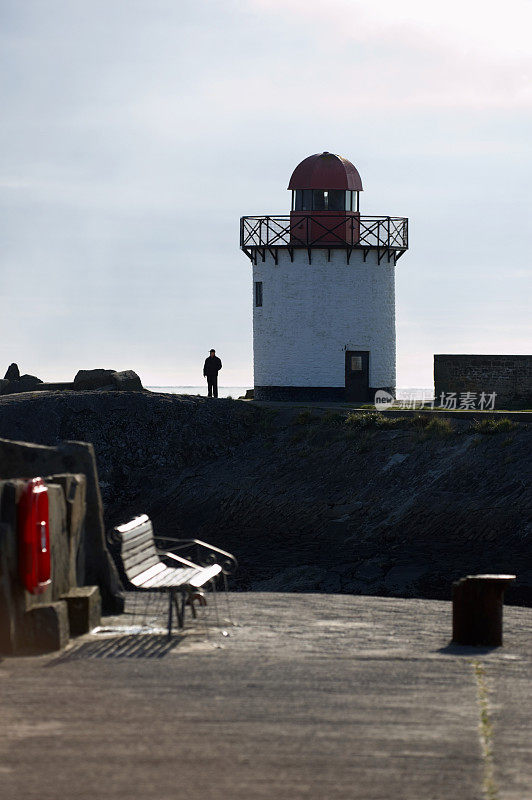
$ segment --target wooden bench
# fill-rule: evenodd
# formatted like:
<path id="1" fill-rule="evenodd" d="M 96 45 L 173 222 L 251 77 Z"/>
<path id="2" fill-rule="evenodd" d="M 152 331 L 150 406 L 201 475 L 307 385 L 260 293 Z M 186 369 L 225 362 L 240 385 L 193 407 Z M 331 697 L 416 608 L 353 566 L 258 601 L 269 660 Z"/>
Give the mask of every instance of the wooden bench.
<path id="1" fill-rule="evenodd" d="M 223 563 L 237 563 L 232 555 L 198 540 L 184 540 L 165 537 L 164 540 L 174 543 L 167 551 L 161 551 L 157 548 L 151 521 L 147 515 L 142 515 L 113 529 L 111 537 L 113 541 L 118 543 L 125 575 L 130 583 L 138 590 L 150 592 L 168 593 L 169 598 L 168 611 L 168 636 L 171 636 L 173 611 L 175 610 L 179 628 L 184 627 L 185 608 L 188 600 L 195 617 L 194 597 L 205 584 L 214 582 L 218 575 L 222 574 L 224 578 L 227 573 Z M 207 564 L 201 565 L 171 551 L 175 550 L 188 551 L 191 547 L 205 551 Z"/>

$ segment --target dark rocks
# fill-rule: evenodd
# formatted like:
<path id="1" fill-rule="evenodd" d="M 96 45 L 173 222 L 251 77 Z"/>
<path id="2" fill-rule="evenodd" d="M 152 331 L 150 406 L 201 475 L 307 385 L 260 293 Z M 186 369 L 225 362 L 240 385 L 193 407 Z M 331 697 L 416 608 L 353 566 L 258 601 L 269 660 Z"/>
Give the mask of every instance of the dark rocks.
<path id="1" fill-rule="evenodd" d="M 16 381 L 20 379 L 20 372 L 17 363 L 12 363 L 8 368 L 4 377 L 5 380 L 12 381 Z"/>
<path id="2" fill-rule="evenodd" d="M 121 391 L 144 391 L 140 377 L 133 370 L 129 370 L 118 372 L 113 370 L 103 369 L 94 369 L 92 370 L 81 370 L 76 374 L 72 387 L 75 390 L 106 389 L 113 389 Z"/>
<path id="3" fill-rule="evenodd" d="M 86 390 L 113 387 L 113 381 L 112 377 L 117 373 L 113 370 L 105 369 L 93 369 L 91 370 L 79 370 L 76 375 L 73 382 L 73 388 L 76 390 Z"/>
<path id="4" fill-rule="evenodd" d="M 12 363 L 8 368 L 2 381 L 0 381 L 0 394 L 7 394 L 25 391 L 30 391 L 38 387 L 42 382 L 38 377 L 26 374 L 21 376 L 17 363 Z"/>
<path id="5" fill-rule="evenodd" d="M 13 383 L 18 383 L 19 391 L 29 391 L 39 388 L 37 387 L 44 382 L 36 376 L 25 374 L 20 377 L 19 381 Z"/>
<path id="6" fill-rule="evenodd" d="M 40 379 L 31 375 L 20 375 L 17 364 L 11 364 L 6 373 L 6 377 L 0 381 L 0 395 L 36 391 L 100 390 L 104 389 L 122 391 L 145 391 L 140 378 L 133 370 L 119 371 L 105 369 L 83 370 L 78 371 L 72 383 L 61 382 L 57 383 L 45 383 Z"/>
<path id="7" fill-rule="evenodd" d="M 18 380 L 10 380 L 2 381 L 2 386 L 0 389 L 0 394 L 11 394 L 32 391 L 39 389 L 43 382 L 35 376 L 26 374 L 21 376 L 20 376 Z"/>
<path id="8" fill-rule="evenodd" d="M 21 376 L 17 363 L 12 363 L 7 370 L 4 379 L 0 381 L 0 394 L 10 394 L 28 391 L 32 391 L 40 387 L 43 381 L 33 375 L 25 374 Z"/>
<path id="9" fill-rule="evenodd" d="M 125 370 L 127 371 L 115 372 L 112 377 L 112 384 L 115 389 L 122 391 L 143 391 L 143 386 L 140 377 L 132 370 Z"/>

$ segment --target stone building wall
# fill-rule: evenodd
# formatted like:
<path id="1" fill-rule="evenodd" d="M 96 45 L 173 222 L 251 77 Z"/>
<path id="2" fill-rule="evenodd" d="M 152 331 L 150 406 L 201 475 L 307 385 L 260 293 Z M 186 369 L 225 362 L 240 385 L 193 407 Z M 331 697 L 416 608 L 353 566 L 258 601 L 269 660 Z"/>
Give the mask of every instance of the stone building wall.
<path id="1" fill-rule="evenodd" d="M 503 408 L 532 407 L 532 355 L 500 355 L 436 354 L 434 358 L 434 378 L 436 399 L 443 393 L 461 393 L 470 392 L 479 395 L 483 392 L 487 394 L 496 393 L 495 408 Z"/>
<path id="2" fill-rule="evenodd" d="M 279 248 L 277 265 L 270 253 L 266 252 L 264 261 L 259 257 L 253 267 L 253 282 L 262 282 L 262 307 L 253 303 L 254 387 L 318 387 L 343 389 L 345 385 L 345 350 L 369 351 L 369 385 L 373 388 L 395 388 L 395 265 L 384 258 L 379 265 L 375 249 L 369 252 L 364 262 L 362 250 L 353 251 L 348 264 L 345 250 L 313 249 L 310 265 L 307 250 L 295 249 L 292 262 L 287 249 Z"/>

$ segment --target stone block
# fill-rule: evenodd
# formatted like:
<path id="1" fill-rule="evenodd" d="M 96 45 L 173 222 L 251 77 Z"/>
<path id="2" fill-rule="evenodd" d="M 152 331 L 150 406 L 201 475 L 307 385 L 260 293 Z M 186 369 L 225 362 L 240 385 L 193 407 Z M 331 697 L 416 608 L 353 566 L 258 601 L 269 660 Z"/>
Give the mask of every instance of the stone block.
<path id="1" fill-rule="evenodd" d="M 16 605 L 11 586 L 17 558 L 17 553 L 14 538 L 11 534 L 11 527 L 5 523 L 0 523 L 0 653 L 13 653 L 16 635 Z M 0 505 L 3 505 L 5 490 L 13 492 L 13 488 L 0 485 Z"/>
<path id="2" fill-rule="evenodd" d="M 68 616 L 71 636 L 77 636 L 89 632 L 100 624 L 101 618 L 101 598 L 99 590 L 97 586 L 86 586 L 82 587 L 73 588 L 66 594 L 61 599 L 66 602 L 68 609 Z"/>
<path id="3" fill-rule="evenodd" d="M 127 370 L 119 372 L 113 370 L 101 369 L 96 369 L 92 370 L 80 370 L 76 375 L 71 389 L 78 390 L 101 389 L 105 388 L 123 391 L 142 391 L 143 388 L 140 377 L 132 370 Z"/>
<path id="4" fill-rule="evenodd" d="M 68 586 L 72 587 L 83 581 L 83 573 L 80 567 L 81 558 L 79 558 L 80 546 L 83 538 L 86 509 L 86 477 L 82 474 L 57 474 L 45 477 L 47 484 L 57 484 L 61 486 L 66 504 L 66 527 L 68 534 Z"/>
<path id="5" fill-rule="evenodd" d="M 69 621 L 67 604 L 62 601 L 38 606 L 33 608 L 25 614 L 23 628 L 21 632 L 22 636 L 19 638 L 17 650 L 28 650 L 40 653 L 61 650 L 67 645 L 69 638 Z"/>
<path id="6" fill-rule="evenodd" d="M 70 587 L 69 552 L 69 535 L 67 523 L 66 503 L 62 487 L 58 485 L 47 482 L 48 489 L 49 507 L 50 546 L 51 554 L 51 589 L 52 595 L 50 599 L 54 601 L 59 600 L 63 593 L 67 592 Z M 32 600 L 32 605 L 41 602 L 40 597 L 28 595 Z"/>
<path id="7" fill-rule="evenodd" d="M 115 388 L 121 391 L 142 391 L 143 389 L 142 383 L 140 378 L 132 369 L 120 372 L 115 372 L 112 377 L 112 383 Z"/>
<path id="8" fill-rule="evenodd" d="M 115 370 L 105 369 L 94 369 L 92 370 L 79 370 L 74 378 L 73 389 L 80 390 L 104 388 L 105 387 L 111 387 L 113 384 L 112 376 L 116 374 Z"/>

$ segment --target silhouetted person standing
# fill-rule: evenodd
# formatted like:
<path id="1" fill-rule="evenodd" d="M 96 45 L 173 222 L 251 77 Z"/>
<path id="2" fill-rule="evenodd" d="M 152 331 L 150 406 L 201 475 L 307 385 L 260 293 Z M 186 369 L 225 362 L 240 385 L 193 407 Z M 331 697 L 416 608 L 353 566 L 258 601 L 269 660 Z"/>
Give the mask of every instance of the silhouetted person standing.
<path id="1" fill-rule="evenodd" d="M 203 370 L 203 375 L 207 378 L 208 390 L 208 397 L 218 398 L 218 387 L 217 383 L 218 377 L 218 373 L 222 367 L 222 362 L 215 354 L 215 350 L 211 348 L 209 357 L 206 358 Z"/>

